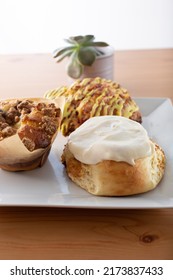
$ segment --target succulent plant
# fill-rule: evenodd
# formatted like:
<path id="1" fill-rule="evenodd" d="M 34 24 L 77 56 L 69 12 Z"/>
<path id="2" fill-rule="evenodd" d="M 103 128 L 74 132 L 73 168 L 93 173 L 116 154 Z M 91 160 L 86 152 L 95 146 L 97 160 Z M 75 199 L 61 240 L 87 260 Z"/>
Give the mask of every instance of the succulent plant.
<path id="1" fill-rule="evenodd" d="M 79 78 L 81 75 L 83 71 L 84 66 L 91 66 L 94 62 L 97 56 L 105 55 L 104 54 L 104 52 L 98 47 L 104 47 L 108 46 L 108 44 L 104 42 L 95 42 L 95 37 L 92 35 L 87 35 L 83 36 L 79 35 L 81 36 L 68 37 L 70 38 L 64 40 L 68 43 L 68 46 L 56 49 L 53 54 L 53 58 L 58 58 L 57 61 L 58 62 L 62 61 L 65 57 L 69 57 L 69 61 L 67 67 L 67 74 L 71 77 L 75 79 Z"/>

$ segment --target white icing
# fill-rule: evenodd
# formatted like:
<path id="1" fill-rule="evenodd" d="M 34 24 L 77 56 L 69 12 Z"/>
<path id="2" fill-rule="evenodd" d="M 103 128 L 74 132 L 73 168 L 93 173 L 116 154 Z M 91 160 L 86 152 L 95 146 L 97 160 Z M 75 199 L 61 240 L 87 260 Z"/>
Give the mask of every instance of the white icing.
<path id="1" fill-rule="evenodd" d="M 76 159 L 83 163 L 88 164 L 96 164 L 104 160 L 111 160 L 119 162 L 122 161 L 134 165 L 136 160 L 141 158 L 146 157 L 151 155 L 153 151 L 153 145 L 148 136 L 147 132 L 142 125 L 136 122 L 124 117 L 116 116 L 97 116 L 89 119 L 85 122 L 71 134 L 68 139 L 68 145 L 69 149 Z"/>

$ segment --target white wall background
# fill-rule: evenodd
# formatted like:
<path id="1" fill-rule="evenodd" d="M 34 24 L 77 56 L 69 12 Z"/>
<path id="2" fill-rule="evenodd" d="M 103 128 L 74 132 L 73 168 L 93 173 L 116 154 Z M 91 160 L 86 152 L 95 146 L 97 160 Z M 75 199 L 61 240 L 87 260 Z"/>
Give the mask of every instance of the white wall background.
<path id="1" fill-rule="evenodd" d="M 173 0 L 0 0 L 0 54 L 9 53 L 36 53 L 51 52 L 58 47 L 64 45 L 63 39 L 72 36 L 79 35 L 94 34 L 97 40 L 103 40 L 114 46 L 115 50 L 137 49 L 160 48 L 173 48 Z"/>

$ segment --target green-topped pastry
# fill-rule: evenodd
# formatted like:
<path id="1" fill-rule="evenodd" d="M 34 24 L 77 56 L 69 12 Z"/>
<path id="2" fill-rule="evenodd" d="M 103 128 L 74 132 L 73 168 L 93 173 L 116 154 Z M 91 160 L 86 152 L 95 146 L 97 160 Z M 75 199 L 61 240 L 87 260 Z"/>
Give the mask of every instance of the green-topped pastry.
<path id="1" fill-rule="evenodd" d="M 141 114 L 137 105 L 133 99 L 130 96 L 127 90 L 123 88 L 117 83 L 112 81 L 97 77 L 98 78 L 86 78 L 82 80 L 78 80 L 73 84 L 69 87 L 61 87 L 57 89 L 47 92 L 44 97 L 51 99 L 54 99 L 60 96 L 65 96 L 66 100 L 60 129 L 63 135 L 67 136 L 88 119 L 95 116 L 114 115 L 126 117 L 133 120 L 141 123 L 142 119 Z"/>

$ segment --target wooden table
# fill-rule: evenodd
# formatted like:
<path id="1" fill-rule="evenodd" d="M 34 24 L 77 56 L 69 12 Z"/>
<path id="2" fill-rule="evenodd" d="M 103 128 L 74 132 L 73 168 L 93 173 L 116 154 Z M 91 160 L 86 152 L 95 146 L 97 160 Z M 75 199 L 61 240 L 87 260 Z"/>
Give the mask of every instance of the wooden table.
<path id="1" fill-rule="evenodd" d="M 0 207 L 0 259 L 106 259 L 173 259 L 173 209 L 124 210 L 82 209 L 42 208 L 16 207 Z M 128 89 L 132 96 L 150 97 L 170 97 L 173 101 L 173 49 L 165 50 L 125 51 L 117 51 L 115 54 L 115 80 Z M 0 55 L 0 98 L 27 96 L 43 96 L 44 92 L 50 89 L 66 83 L 65 67 L 64 63 L 56 64 L 52 58 L 51 54 L 31 54 L 27 55 Z"/>

